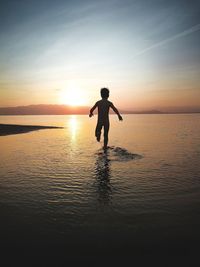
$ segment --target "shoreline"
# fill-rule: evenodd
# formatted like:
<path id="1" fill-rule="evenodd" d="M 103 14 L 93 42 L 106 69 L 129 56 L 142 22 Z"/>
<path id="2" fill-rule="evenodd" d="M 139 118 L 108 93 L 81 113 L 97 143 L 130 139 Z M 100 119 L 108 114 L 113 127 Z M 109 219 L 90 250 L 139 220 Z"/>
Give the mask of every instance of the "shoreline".
<path id="1" fill-rule="evenodd" d="M 195 114 L 200 114 L 200 111 L 195 111 L 193 112 L 121 112 L 122 115 L 178 115 Z M 88 116 L 88 113 L 76 113 L 58 114 L 33 114 L 25 113 L 23 114 L 0 114 L 0 118 L 2 116 Z M 115 113 L 114 112 L 110 112 L 109 115 L 115 115 Z M 96 115 L 98 114 L 94 112 L 94 115 Z"/>
<path id="2" fill-rule="evenodd" d="M 42 126 L 26 125 L 8 124 L 0 124 L 0 136 L 4 136 L 17 134 L 28 133 L 28 132 L 40 130 L 45 129 L 62 129 L 65 127 L 49 126 Z"/>

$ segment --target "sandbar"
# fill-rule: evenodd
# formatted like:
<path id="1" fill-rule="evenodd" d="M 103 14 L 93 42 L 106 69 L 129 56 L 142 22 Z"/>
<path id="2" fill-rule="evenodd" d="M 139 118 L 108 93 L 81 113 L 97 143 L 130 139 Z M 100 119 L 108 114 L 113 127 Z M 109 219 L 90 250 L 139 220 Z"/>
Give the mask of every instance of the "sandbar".
<path id="1" fill-rule="evenodd" d="M 28 125 L 24 125 L 6 124 L 0 124 L 0 136 L 3 136 L 17 134 L 27 133 L 33 131 L 45 129 L 61 129 L 64 127 L 50 126 L 40 126 Z"/>

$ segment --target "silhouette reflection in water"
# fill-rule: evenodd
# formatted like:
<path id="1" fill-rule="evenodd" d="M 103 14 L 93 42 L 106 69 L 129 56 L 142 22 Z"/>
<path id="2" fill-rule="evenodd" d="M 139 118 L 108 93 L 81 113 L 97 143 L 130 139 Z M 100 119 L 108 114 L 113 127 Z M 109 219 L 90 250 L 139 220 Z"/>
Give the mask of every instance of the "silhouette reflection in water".
<path id="1" fill-rule="evenodd" d="M 107 151 L 105 152 L 100 152 L 97 154 L 97 158 L 95 164 L 95 173 L 97 185 L 98 197 L 99 204 L 103 205 L 107 205 L 111 202 L 112 192 L 112 188 L 110 182 L 111 175 L 110 172 L 110 161 L 108 158 L 108 153 Z"/>

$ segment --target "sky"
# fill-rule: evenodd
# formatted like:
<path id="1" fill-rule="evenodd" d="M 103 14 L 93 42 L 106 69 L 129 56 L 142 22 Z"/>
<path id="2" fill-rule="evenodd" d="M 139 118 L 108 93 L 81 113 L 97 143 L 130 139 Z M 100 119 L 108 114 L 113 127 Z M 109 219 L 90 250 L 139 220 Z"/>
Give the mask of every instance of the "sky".
<path id="1" fill-rule="evenodd" d="M 171 0 L 167 1 L 159 0 L 100 0 L 75 0 L 71 1 L 63 0 L 7 0 L 1 1 L 0 14 L 0 107 L 36 104 L 63 104 L 92 106 L 100 97 L 99 92 L 100 88 L 107 86 L 110 90 L 110 99 L 117 107 L 128 110 L 148 109 L 172 107 L 200 107 L 200 1 Z"/>

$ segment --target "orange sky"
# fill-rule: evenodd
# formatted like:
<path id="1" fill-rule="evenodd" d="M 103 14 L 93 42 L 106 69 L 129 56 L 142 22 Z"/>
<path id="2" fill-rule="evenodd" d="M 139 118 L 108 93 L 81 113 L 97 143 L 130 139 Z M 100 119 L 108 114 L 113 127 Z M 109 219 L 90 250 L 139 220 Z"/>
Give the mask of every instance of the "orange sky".
<path id="1" fill-rule="evenodd" d="M 200 52 L 199 48 L 200 34 L 200 25 L 198 15 L 198 3 L 193 5 L 184 0 L 185 5 L 180 5 L 179 1 L 168 2 L 155 5 L 153 0 L 149 0 L 149 7 L 142 1 L 134 1 L 134 4 L 125 0 L 122 5 L 120 1 L 89 1 L 76 5 L 69 1 L 65 3 L 59 1 L 48 6 L 40 4 L 36 6 L 34 0 L 19 6 L 13 2 L 13 13 L 8 17 L 6 3 L 0 14 L 1 19 L 0 44 L 0 107 L 36 104 L 59 104 L 82 105 L 90 106 L 99 99 L 99 92 L 101 87 L 108 87 L 110 91 L 110 98 L 120 109 L 141 109 L 162 108 L 172 106 L 200 107 Z"/>

